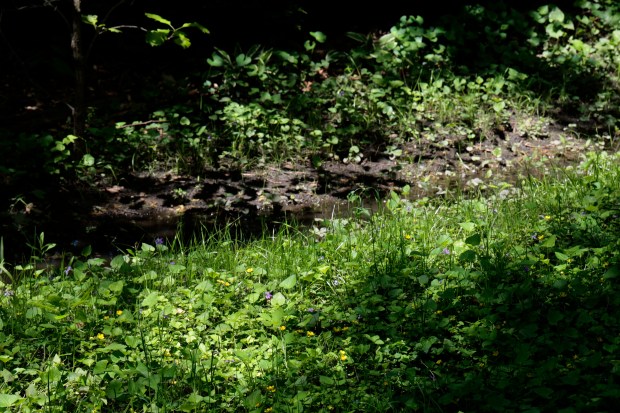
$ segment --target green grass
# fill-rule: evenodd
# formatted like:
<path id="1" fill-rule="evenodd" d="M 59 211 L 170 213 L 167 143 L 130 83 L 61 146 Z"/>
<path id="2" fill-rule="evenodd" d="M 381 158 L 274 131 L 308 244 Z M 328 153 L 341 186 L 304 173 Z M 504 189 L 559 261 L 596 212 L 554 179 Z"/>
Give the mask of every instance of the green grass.
<path id="1" fill-rule="evenodd" d="M 620 156 L 590 154 L 579 167 L 565 169 L 559 179 L 525 180 L 517 187 L 498 187 L 483 197 L 407 201 L 406 190 L 387 199 L 384 210 L 374 215 L 327 221 L 312 231 L 288 226 L 257 241 L 240 243 L 224 231 L 198 238 L 191 244 L 146 245 L 114 257 L 110 263 L 86 256 L 70 258 L 65 268 L 42 271 L 31 266 L 11 267 L 6 264 L 0 298 L 0 411 L 81 412 L 213 412 L 560 411 L 608 411 L 620 398 L 619 243 Z"/>

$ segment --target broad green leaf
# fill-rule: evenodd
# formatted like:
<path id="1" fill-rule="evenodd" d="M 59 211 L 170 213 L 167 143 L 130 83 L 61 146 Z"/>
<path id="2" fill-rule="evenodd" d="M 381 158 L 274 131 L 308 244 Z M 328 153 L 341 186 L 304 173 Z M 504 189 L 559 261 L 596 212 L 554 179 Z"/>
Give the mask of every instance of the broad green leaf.
<path id="1" fill-rule="evenodd" d="M 243 54 L 239 54 L 236 58 L 236 62 L 238 66 L 242 67 L 248 65 L 250 62 L 251 64 L 251 58 L 242 53 Z"/>
<path id="2" fill-rule="evenodd" d="M 276 327 L 280 326 L 284 317 L 284 310 L 281 308 L 276 308 L 271 311 L 270 317 L 271 315 L 271 321 L 273 326 Z"/>
<path id="3" fill-rule="evenodd" d="M 168 38 L 170 30 L 164 29 L 157 29 L 159 30 L 154 30 L 147 32 L 145 37 L 148 44 L 154 47 L 162 45 Z"/>
<path id="4" fill-rule="evenodd" d="M 0 394 L 0 408 L 6 408 L 10 407 L 16 403 L 17 401 L 23 399 L 20 396 L 11 394 Z"/>
<path id="5" fill-rule="evenodd" d="M 367 334 L 363 334 L 365 335 L 363 336 L 372 342 L 377 345 L 383 345 L 384 343 L 384 341 L 377 335 L 371 336 Z"/>
<path id="6" fill-rule="evenodd" d="M 471 222 L 462 222 L 464 223 L 459 223 L 459 226 L 465 230 L 465 231 L 470 232 L 474 230 L 476 226 L 475 223 Z"/>
<path id="7" fill-rule="evenodd" d="M 132 348 L 136 348 L 141 342 L 140 338 L 137 338 L 139 337 L 128 335 L 130 336 L 125 336 L 124 340 L 127 345 Z"/>
<path id="8" fill-rule="evenodd" d="M 96 374 L 101 374 L 105 372 L 107 368 L 107 366 L 109 362 L 107 359 L 105 359 L 97 362 L 93 370 L 93 374 L 98 375 Z"/>
<path id="9" fill-rule="evenodd" d="M 155 247 L 154 247 L 151 245 L 146 243 L 142 243 L 141 248 L 142 251 L 147 252 L 151 252 L 155 251 Z"/>
<path id="10" fill-rule="evenodd" d="M 472 246 L 476 246 L 480 245 L 481 241 L 481 235 L 478 233 L 476 233 L 466 238 L 465 243 Z"/>
<path id="11" fill-rule="evenodd" d="M 319 31 L 314 31 L 316 32 L 310 32 L 310 35 L 320 43 L 324 43 L 326 39 L 326 35 L 323 33 Z"/>
<path id="12" fill-rule="evenodd" d="M 319 378 L 321 384 L 326 385 L 332 385 L 335 383 L 333 379 L 327 376 L 322 376 L 322 374 Z"/>
<path id="13" fill-rule="evenodd" d="M 620 276 L 620 267 L 614 266 L 612 267 L 611 267 L 603 274 L 603 278 L 605 279 L 609 279 L 616 278 L 619 276 Z"/>
<path id="14" fill-rule="evenodd" d="M 263 400 L 261 390 L 257 389 L 245 398 L 244 403 L 245 407 L 249 409 L 252 409 L 260 405 Z"/>
<path id="15" fill-rule="evenodd" d="M 190 47 L 191 46 L 191 42 L 189 38 L 185 33 L 180 31 L 176 31 L 174 37 L 174 42 L 178 45 L 185 49 Z"/>
<path id="16" fill-rule="evenodd" d="M 286 299 L 284 295 L 280 293 L 275 293 L 270 301 L 272 305 L 273 306 L 281 306 L 285 304 L 286 303 Z"/>
<path id="17" fill-rule="evenodd" d="M 202 33 L 207 34 L 209 34 L 210 33 L 208 29 L 200 24 L 196 22 L 191 22 L 193 23 L 185 23 L 179 28 L 181 29 L 191 27 L 199 29 Z"/>
<path id="18" fill-rule="evenodd" d="M 543 247 L 545 247 L 550 248 L 555 246 L 556 239 L 556 235 L 552 235 L 547 238 L 544 241 L 541 245 Z"/>
<path id="19" fill-rule="evenodd" d="M 280 287 L 284 289 L 291 289 L 295 287 L 297 280 L 295 273 L 284 280 L 279 284 Z"/>
<path id="20" fill-rule="evenodd" d="M 125 258 L 123 255 L 117 255 L 111 260 L 110 264 L 111 268 L 117 270 L 119 269 L 126 263 Z"/>
<path id="21" fill-rule="evenodd" d="M 114 292 L 119 293 L 123 290 L 124 285 L 124 281 L 123 280 L 119 280 L 110 284 L 108 287 L 110 291 Z"/>
<path id="22" fill-rule="evenodd" d="M 82 163 L 83 165 L 88 167 L 93 166 L 95 162 L 95 158 L 93 156 L 89 154 L 85 154 L 82 159 Z"/>
<path id="23" fill-rule="evenodd" d="M 477 255 L 476 255 L 475 251 L 469 250 L 467 250 L 465 251 L 459 255 L 459 259 L 462 261 L 467 262 L 474 262 L 476 258 Z"/>
<path id="24" fill-rule="evenodd" d="M 85 23 L 93 26 L 96 27 L 98 20 L 98 16 L 96 15 L 83 15 L 82 17 L 82 21 Z"/>
<path id="25" fill-rule="evenodd" d="M 159 295 L 155 292 L 152 292 L 142 301 L 141 306 L 144 307 L 150 307 L 154 305 L 158 300 Z"/>
<path id="26" fill-rule="evenodd" d="M 155 14 L 149 13 L 145 13 L 145 16 L 151 19 L 166 25 L 173 27 L 170 21 L 161 17 L 161 16 Z"/>
<path id="27" fill-rule="evenodd" d="M 564 21 L 565 16 L 564 14 L 559 8 L 555 7 L 549 14 L 549 21 L 563 23 Z"/>
<path id="28" fill-rule="evenodd" d="M 212 57 L 209 59 L 207 59 L 207 63 L 211 66 L 216 67 L 220 67 L 224 65 L 224 60 L 219 54 L 215 53 L 213 53 Z"/>
<path id="29" fill-rule="evenodd" d="M 557 251 L 555 253 L 556 258 L 561 261 L 565 261 L 569 259 L 569 257 L 567 255 Z"/>
<path id="30" fill-rule="evenodd" d="M 91 245 L 87 245 L 86 248 L 85 246 L 81 252 L 81 254 L 83 257 L 87 257 L 91 255 L 92 251 L 92 247 Z"/>

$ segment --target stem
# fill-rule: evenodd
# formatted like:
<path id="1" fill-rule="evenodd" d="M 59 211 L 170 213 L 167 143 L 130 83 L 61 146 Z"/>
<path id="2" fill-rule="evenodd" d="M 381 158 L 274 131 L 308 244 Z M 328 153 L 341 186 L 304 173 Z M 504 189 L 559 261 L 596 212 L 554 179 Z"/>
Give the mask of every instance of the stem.
<path id="1" fill-rule="evenodd" d="M 75 69 L 75 105 L 73 109 L 74 131 L 74 135 L 82 138 L 85 131 L 85 116 L 86 112 L 85 93 L 85 63 L 82 48 L 82 38 L 81 27 L 82 23 L 81 8 L 81 0 L 73 0 L 72 32 L 71 45 Z"/>

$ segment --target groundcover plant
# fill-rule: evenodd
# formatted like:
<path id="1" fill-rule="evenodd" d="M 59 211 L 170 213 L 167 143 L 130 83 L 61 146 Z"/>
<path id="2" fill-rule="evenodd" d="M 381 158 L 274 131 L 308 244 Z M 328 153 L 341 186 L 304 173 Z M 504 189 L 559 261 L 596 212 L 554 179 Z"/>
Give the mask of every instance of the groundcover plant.
<path id="1" fill-rule="evenodd" d="M 373 214 L 359 206 L 356 216 L 325 221 L 312 230 L 286 226 L 280 231 L 242 244 L 225 231 L 198 237 L 190 244 L 159 238 L 106 260 L 90 257 L 89 247 L 56 269 L 36 269 L 36 258 L 47 245 L 42 234 L 30 264 L 3 269 L 0 302 L 0 409 L 5 411 L 224 412 L 313 411 L 380 412 L 391 411 L 603 411 L 618 401 L 619 283 L 620 173 L 618 155 L 589 154 L 578 167 L 564 169 L 552 180 L 525 179 L 516 186 L 500 185 L 479 196 L 407 200 L 407 187 L 385 200 L 383 210 Z"/>

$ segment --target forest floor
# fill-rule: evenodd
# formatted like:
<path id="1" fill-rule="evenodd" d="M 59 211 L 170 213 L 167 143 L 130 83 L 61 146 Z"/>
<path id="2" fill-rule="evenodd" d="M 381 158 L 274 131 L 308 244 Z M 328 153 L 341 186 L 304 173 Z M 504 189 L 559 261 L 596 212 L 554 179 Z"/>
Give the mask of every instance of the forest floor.
<path id="1" fill-rule="evenodd" d="M 436 142 L 421 141 L 405 144 L 401 156 L 392 158 L 380 152 L 365 153 L 360 163 L 347 163 L 337 160 L 325 161 L 317 168 L 309 162 L 284 164 L 245 170 L 205 170 L 201 176 L 182 176 L 169 171 L 144 172 L 125 175 L 115 181 L 103 180 L 90 187 L 70 188 L 47 196 L 44 201 L 18 205 L 12 210 L 13 220 L 45 233 L 46 241 L 57 243 L 56 253 L 50 260 L 58 260 L 65 251 L 77 253 L 82 246 L 89 245 L 100 255 L 108 255 L 160 237 L 170 240 L 180 234 L 186 242 L 196 235 L 227 225 L 234 227 L 234 233 L 243 238 L 262 235 L 265 230 L 272 231 L 286 221 L 312 227 L 314 221 L 351 214 L 351 205 L 347 201 L 351 193 L 358 195 L 367 209 L 376 210 L 390 191 L 409 185 L 411 197 L 448 197 L 462 193 L 474 194 L 501 187 L 502 183 L 518 186 L 524 177 L 558 176 L 566 166 L 578 163 L 585 152 L 604 150 L 613 143 L 584 141 L 567 126 L 555 123 L 544 123 L 541 119 L 536 135 L 524 130 L 523 122 L 515 116 L 503 131 L 497 131 L 492 138 L 474 142 L 447 136 Z M 5 250 L 10 251 L 14 244 L 5 240 Z M 26 253 L 15 247 L 13 256 Z"/>

